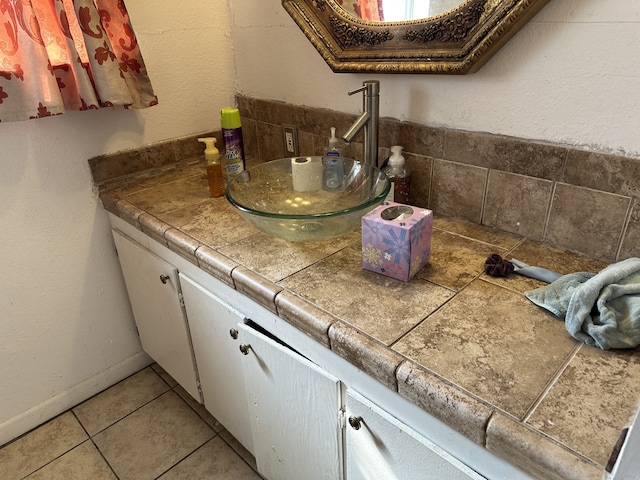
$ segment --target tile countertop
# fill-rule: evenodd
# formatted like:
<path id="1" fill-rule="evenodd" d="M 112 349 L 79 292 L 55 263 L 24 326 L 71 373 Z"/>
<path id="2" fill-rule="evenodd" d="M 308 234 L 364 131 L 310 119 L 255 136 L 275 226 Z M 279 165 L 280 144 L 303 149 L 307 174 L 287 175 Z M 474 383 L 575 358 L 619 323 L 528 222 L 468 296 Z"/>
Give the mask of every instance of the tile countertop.
<path id="1" fill-rule="evenodd" d="M 600 479 L 622 429 L 630 424 L 640 398 L 640 350 L 604 351 L 580 344 L 565 331 L 563 322 L 529 302 L 522 293 L 545 284 L 516 274 L 498 280 L 483 273 L 484 260 L 493 252 L 565 274 L 580 271 L 596 272 L 607 266 L 602 262 L 493 229 L 448 218 L 435 218 L 430 262 L 408 284 L 362 269 L 359 231 L 322 243 L 291 243 L 267 236 L 244 221 L 224 197 L 211 199 L 199 169 L 195 166 L 100 193 L 105 208 L 269 309 L 395 391 L 481 445 L 538 478 Z"/>

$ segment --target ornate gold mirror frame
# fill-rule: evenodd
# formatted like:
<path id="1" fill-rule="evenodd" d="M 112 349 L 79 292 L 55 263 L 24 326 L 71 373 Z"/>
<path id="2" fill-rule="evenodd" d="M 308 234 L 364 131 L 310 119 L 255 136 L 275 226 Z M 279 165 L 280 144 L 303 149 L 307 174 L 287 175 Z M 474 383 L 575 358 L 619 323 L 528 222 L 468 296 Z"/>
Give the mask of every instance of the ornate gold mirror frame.
<path id="1" fill-rule="evenodd" d="M 362 20 L 342 9 L 336 0 L 281 0 L 284 7 L 334 72 L 427 73 L 456 74 L 474 73 L 550 0 L 466 0 L 458 7 L 440 15 L 420 20 L 396 22 L 373 22 Z"/>

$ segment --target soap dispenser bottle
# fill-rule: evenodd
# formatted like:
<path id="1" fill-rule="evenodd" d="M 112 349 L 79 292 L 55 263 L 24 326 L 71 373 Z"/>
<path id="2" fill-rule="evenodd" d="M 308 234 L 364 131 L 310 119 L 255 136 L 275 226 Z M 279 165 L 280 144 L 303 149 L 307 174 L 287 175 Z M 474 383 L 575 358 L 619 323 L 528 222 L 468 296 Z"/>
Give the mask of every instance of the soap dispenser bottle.
<path id="1" fill-rule="evenodd" d="M 205 137 L 201 138 L 198 138 L 198 141 L 204 143 L 206 146 L 204 153 L 210 197 L 219 197 L 225 194 L 225 183 L 219 151 L 215 146 L 217 139 L 213 137 Z"/>
<path id="2" fill-rule="evenodd" d="M 338 145 L 338 140 L 335 135 L 336 128 L 331 126 L 331 136 L 329 140 L 329 144 L 326 148 L 325 155 L 325 163 L 323 183 L 324 189 L 330 191 L 339 191 L 344 189 L 344 163 L 342 153 Z"/>
<path id="3" fill-rule="evenodd" d="M 386 166 L 383 170 L 391 182 L 391 188 L 386 200 L 404 204 L 408 204 L 410 200 L 410 173 L 405 166 L 405 159 L 401 154 L 403 146 L 394 146 L 390 148 L 392 153 Z"/>

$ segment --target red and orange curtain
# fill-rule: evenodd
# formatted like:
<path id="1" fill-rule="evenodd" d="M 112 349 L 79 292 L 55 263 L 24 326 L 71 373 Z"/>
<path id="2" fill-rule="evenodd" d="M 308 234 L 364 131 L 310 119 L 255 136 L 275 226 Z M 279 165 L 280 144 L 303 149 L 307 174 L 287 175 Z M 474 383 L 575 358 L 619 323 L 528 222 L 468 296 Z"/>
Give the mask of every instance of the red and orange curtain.
<path id="1" fill-rule="evenodd" d="M 0 122 L 17 121 L 60 114 L 67 110 L 86 110 L 119 105 L 129 108 L 143 108 L 155 105 L 157 101 L 123 0 L 0 0 Z"/>

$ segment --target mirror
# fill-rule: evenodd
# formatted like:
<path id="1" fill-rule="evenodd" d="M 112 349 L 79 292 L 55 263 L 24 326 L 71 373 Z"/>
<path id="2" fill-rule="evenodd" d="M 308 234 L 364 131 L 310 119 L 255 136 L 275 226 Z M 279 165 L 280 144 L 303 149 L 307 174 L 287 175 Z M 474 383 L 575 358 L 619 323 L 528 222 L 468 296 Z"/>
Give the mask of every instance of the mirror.
<path id="1" fill-rule="evenodd" d="M 283 6 L 333 71 L 339 73 L 350 72 L 468 74 L 476 71 L 550 0 L 294 0 L 282 0 Z"/>

